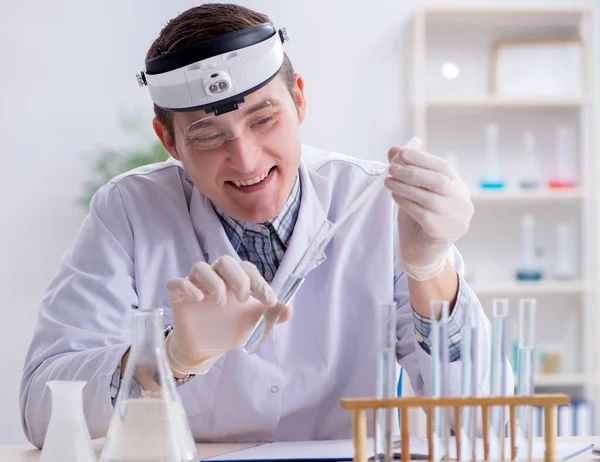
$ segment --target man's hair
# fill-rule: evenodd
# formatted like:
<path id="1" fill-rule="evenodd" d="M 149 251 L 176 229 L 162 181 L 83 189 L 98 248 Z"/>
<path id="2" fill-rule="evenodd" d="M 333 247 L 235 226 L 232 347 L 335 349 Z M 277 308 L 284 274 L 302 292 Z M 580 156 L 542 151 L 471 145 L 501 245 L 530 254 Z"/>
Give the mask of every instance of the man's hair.
<path id="1" fill-rule="evenodd" d="M 162 30 L 147 52 L 146 59 L 154 58 L 169 52 L 176 51 L 219 36 L 225 34 L 270 22 L 269 17 L 245 7 L 233 4 L 207 3 L 187 10 L 168 22 Z M 293 67 L 286 53 L 279 74 L 292 96 L 295 80 Z M 160 108 L 155 103 L 154 111 L 157 118 L 166 128 L 169 134 L 174 138 L 173 113 Z"/>

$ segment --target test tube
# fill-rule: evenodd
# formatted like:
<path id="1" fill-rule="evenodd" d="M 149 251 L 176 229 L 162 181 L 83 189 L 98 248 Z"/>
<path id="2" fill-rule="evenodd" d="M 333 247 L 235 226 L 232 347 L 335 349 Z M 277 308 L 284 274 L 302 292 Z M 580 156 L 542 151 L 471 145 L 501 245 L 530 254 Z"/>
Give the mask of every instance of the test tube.
<path id="1" fill-rule="evenodd" d="M 281 305 L 288 305 L 292 299 L 303 284 L 308 273 L 324 258 L 323 251 L 333 236 L 331 232 L 335 224 L 326 219 L 321 225 L 313 239 L 295 267 L 282 286 L 278 294 L 278 299 L 279 305 L 268 309 L 259 319 L 243 346 L 244 351 L 250 354 L 255 354 L 258 350 L 275 324 L 278 320 L 282 310 Z"/>
<path id="2" fill-rule="evenodd" d="M 432 397 L 442 397 L 448 395 L 449 366 L 448 321 L 449 315 L 449 303 L 445 300 L 432 300 L 430 304 L 431 320 L 431 345 L 432 369 L 432 377 L 433 381 L 432 392 Z M 433 460 L 439 460 L 444 457 L 448 458 L 449 450 L 449 440 L 450 434 L 448 408 L 436 407 L 433 408 Z"/>
<path id="3" fill-rule="evenodd" d="M 531 396 L 534 392 L 534 369 L 536 312 L 537 300 L 532 298 L 520 299 L 519 310 L 518 343 L 518 356 L 517 395 L 524 396 Z M 516 430 L 517 460 L 530 460 L 532 448 L 532 420 L 533 406 L 518 406 L 516 410 L 517 412 Z"/>
<path id="4" fill-rule="evenodd" d="M 377 374 L 377 398 L 393 398 L 397 395 L 396 386 L 396 367 L 397 319 L 397 302 L 379 304 L 377 312 L 377 339 L 378 343 Z M 375 439 L 377 459 L 389 462 L 393 460 L 392 424 L 393 408 L 379 408 L 377 412 L 377 434 Z"/>
<path id="5" fill-rule="evenodd" d="M 493 299 L 492 332 L 491 367 L 491 396 L 506 396 L 506 380 L 505 376 L 506 372 L 507 344 L 507 323 L 509 311 L 509 303 L 508 299 Z M 491 411 L 491 418 L 488 426 L 489 442 L 489 460 L 504 460 L 505 418 L 505 406 L 492 406 Z"/>
<path id="6" fill-rule="evenodd" d="M 498 150 L 498 123 L 488 123 L 485 128 L 485 173 L 480 182 L 481 189 L 500 189 L 504 187 L 505 183 L 500 174 Z"/>
<path id="7" fill-rule="evenodd" d="M 461 361 L 462 365 L 461 384 L 461 395 L 464 397 L 472 397 L 476 395 L 477 359 L 477 329 L 475 325 L 472 309 L 470 309 L 467 314 L 461 333 Z M 460 430 L 461 442 L 461 452 L 459 456 L 459 460 L 475 460 L 475 448 L 476 408 L 471 406 L 464 406 L 461 410 L 461 426 Z"/>

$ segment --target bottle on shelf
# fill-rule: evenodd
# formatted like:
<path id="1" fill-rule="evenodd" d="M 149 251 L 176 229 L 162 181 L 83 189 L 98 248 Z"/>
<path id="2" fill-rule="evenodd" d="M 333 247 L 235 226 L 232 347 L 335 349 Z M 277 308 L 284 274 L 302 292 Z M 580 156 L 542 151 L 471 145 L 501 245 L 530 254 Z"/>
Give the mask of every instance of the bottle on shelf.
<path id="1" fill-rule="evenodd" d="M 574 173 L 574 152 L 572 140 L 571 131 L 568 127 L 561 125 L 556 128 L 555 135 L 555 160 L 554 169 L 548 181 L 548 186 L 553 189 L 562 189 L 575 187 L 577 183 Z"/>
<path id="2" fill-rule="evenodd" d="M 529 132 L 524 133 L 523 138 L 524 152 L 522 165 L 523 173 L 519 181 L 519 186 L 523 189 L 534 189 L 540 187 L 540 179 L 539 166 L 537 159 L 535 148 L 535 139 L 532 133 L 528 131 Z"/>
<path id="3" fill-rule="evenodd" d="M 572 280 L 575 276 L 575 266 L 573 261 L 574 251 L 574 241 L 573 224 L 566 221 L 564 221 L 557 224 L 557 256 L 555 278 L 561 280 Z"/>
<path id="4" fill-rule="evenodd" d="M 484 174 L 480 180 L 480 188 L 487 190 L 492 190 L 503 189 L 505 186 L 505 180 L 501 177 L 499 164 L 498 145 L 498 124 L 494 122 L 492 123 L 488 123 L 485 128 L 485 169 Z"/>
<path id="5" fill-rule="evenodd" d="M 522 240 L 522 250 L 521 263 L 516 273 L 517 280 L 522 281 L 533 281 L 542 279 L 542 271 L 536 260 L 537 260 L 535 240 L 535 217 L 531 214 L 525 214 L 522 218 L 521 226 Z"/>

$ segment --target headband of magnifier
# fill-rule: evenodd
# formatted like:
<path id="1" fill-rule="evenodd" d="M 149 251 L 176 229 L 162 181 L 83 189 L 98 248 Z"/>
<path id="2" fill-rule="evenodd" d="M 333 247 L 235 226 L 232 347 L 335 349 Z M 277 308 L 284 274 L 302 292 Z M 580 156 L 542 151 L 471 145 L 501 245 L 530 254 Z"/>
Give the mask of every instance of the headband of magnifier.
<path id="1" fill-rule="evenodd" d="M 180 112 L 201 110 L 218 115 L 238 109 L 238 105 L 244 101 L 244 97 L 270 82 L 278 73 L 283 62 L 283 43 L 289 40 L 285 28 L 277 29 L 270 22 L 213 38 L 183 49 L 167 53 L 145 61 L 145 70 L 136 75 L 140 86 L 147 85 L 151 98 L 156 105 L 166 110 Z"/>

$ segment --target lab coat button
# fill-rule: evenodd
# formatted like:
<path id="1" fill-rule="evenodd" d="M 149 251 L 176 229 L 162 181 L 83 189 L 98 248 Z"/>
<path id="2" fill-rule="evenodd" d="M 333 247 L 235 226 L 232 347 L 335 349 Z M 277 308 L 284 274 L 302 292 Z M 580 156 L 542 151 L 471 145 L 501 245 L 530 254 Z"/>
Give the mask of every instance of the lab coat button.
<path id="1" fill-rule="evenodd" d="M 275 385 L 274 385 L 270 387 L 270 391 L 273 393 L 278 393 L 279 389 L 279 387 Z"/>

